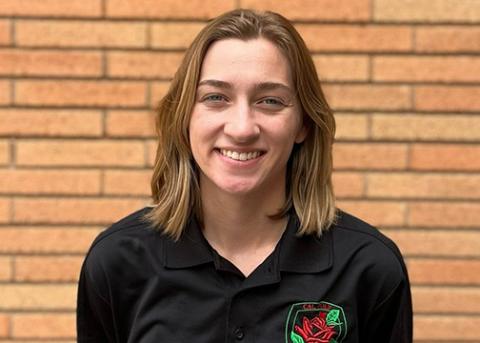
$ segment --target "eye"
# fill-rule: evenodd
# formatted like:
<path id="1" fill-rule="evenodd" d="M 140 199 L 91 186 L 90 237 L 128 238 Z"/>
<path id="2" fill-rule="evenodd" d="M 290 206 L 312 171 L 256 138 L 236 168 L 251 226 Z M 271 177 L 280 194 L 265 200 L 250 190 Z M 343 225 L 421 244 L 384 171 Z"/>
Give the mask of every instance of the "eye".
<path id="1" fill-rule="evenodd" d="M 223 95 L 219 94 L 208 94 L 202 98 L 202 102 L 218 102 L 227 101 L 227 100 Z"/>
<path id="2" fill-rule="evenodd" d="M 257 104 L 264 108 L 273 110 L 274 109 L 281 109 L 287 106 L 281 99 L 272 97 L 267 97 L 269 98 L 264 98 L 258 101 Z"/>

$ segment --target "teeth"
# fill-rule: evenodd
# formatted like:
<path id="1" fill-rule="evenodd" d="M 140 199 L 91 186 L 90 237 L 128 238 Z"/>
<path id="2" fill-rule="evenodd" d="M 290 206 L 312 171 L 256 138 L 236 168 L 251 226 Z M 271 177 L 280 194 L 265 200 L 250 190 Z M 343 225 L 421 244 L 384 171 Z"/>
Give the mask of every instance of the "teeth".
<path id="1" fill-rule="evenodd" d="M 245 161 L 256 158 L 260 155 L 260 151 L 250 152 L 240 152 L 232 151 L 224 149 L 221 149 L 220 151 L 222 155 L 223 155 L 235 160 Z"/>

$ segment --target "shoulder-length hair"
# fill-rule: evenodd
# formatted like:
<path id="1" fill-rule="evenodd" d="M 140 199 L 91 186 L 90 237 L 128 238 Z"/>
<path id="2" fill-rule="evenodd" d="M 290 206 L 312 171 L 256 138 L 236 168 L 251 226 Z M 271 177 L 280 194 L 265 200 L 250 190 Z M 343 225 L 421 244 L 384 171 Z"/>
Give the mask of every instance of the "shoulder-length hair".
<path id="1" fill-rule="evenodd" d="M 299 234 L 320 234 L 335 221 L 335 203 L 331 177 L 332 171 L 332 147 L 335 129 L 335 123 L 332 111 L 325 99 L 313 61 L 303 40 L 291 23 L 281 15 L 271 12 L 260 13 L 243 9 L 238 9 L 223 14 L 209 22 L 196 37 L 186 52 L 182 62 L 173 79 L 167 93 L 160 102 L 156 115 L 156 128 L 159 140 L 151 183 L 152 193 L 155 206 L 146 216 L 150 223 L 175 239 L 179 238 L 189 219 L 193 215 L 202 221 L 202 210 L 197 169 L 191 153 L 188 130 L 191 114 L 194 106 L 197 87 L 203 60 L 208 49 L 213 42 L 224 39 L 233 38 L 244 40 L 259 38 L 268 39 L 280 49 L 289 61 L 295 90 L 308 131 L 307 137 L 302 143 L 295 146 L 288 162 L 287 177 L 286 201 L 282 209 L 272 217 L 279 218 L 294 210 L 300 221 Z"/>

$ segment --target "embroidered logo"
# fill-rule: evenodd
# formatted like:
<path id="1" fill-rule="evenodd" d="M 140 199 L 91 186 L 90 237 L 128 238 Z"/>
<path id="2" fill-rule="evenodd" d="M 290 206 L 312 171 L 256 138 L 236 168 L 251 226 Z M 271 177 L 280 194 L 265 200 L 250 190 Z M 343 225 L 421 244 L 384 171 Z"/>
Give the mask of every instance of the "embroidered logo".
<path id="1" fill-rule="evenodd" d="M 341 307 L 334 304 L 322 301 L 323 302 L 306 302 L 293 304 L 290 308 L 287 319 L 286 326 L 286 343 L 341 343 L 347 335 L 347 324 L 344 312 Z"/>

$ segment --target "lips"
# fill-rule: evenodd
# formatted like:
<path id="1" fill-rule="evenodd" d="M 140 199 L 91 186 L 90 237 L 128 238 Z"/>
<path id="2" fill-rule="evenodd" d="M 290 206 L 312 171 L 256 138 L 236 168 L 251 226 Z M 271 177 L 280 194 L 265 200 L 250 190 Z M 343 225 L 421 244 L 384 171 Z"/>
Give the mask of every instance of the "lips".
<path id="1" fill-rule="evenodd" d="M 263 154 L 261 151 L 252 151 L 246 152 L 242 151 L 242 152 L 232 150 L 222 149 L 217 150 L 222 154 L 222 155 L 234 160 L 241 161 L 246 161 L 254 159 L 258 157 Z"/>

